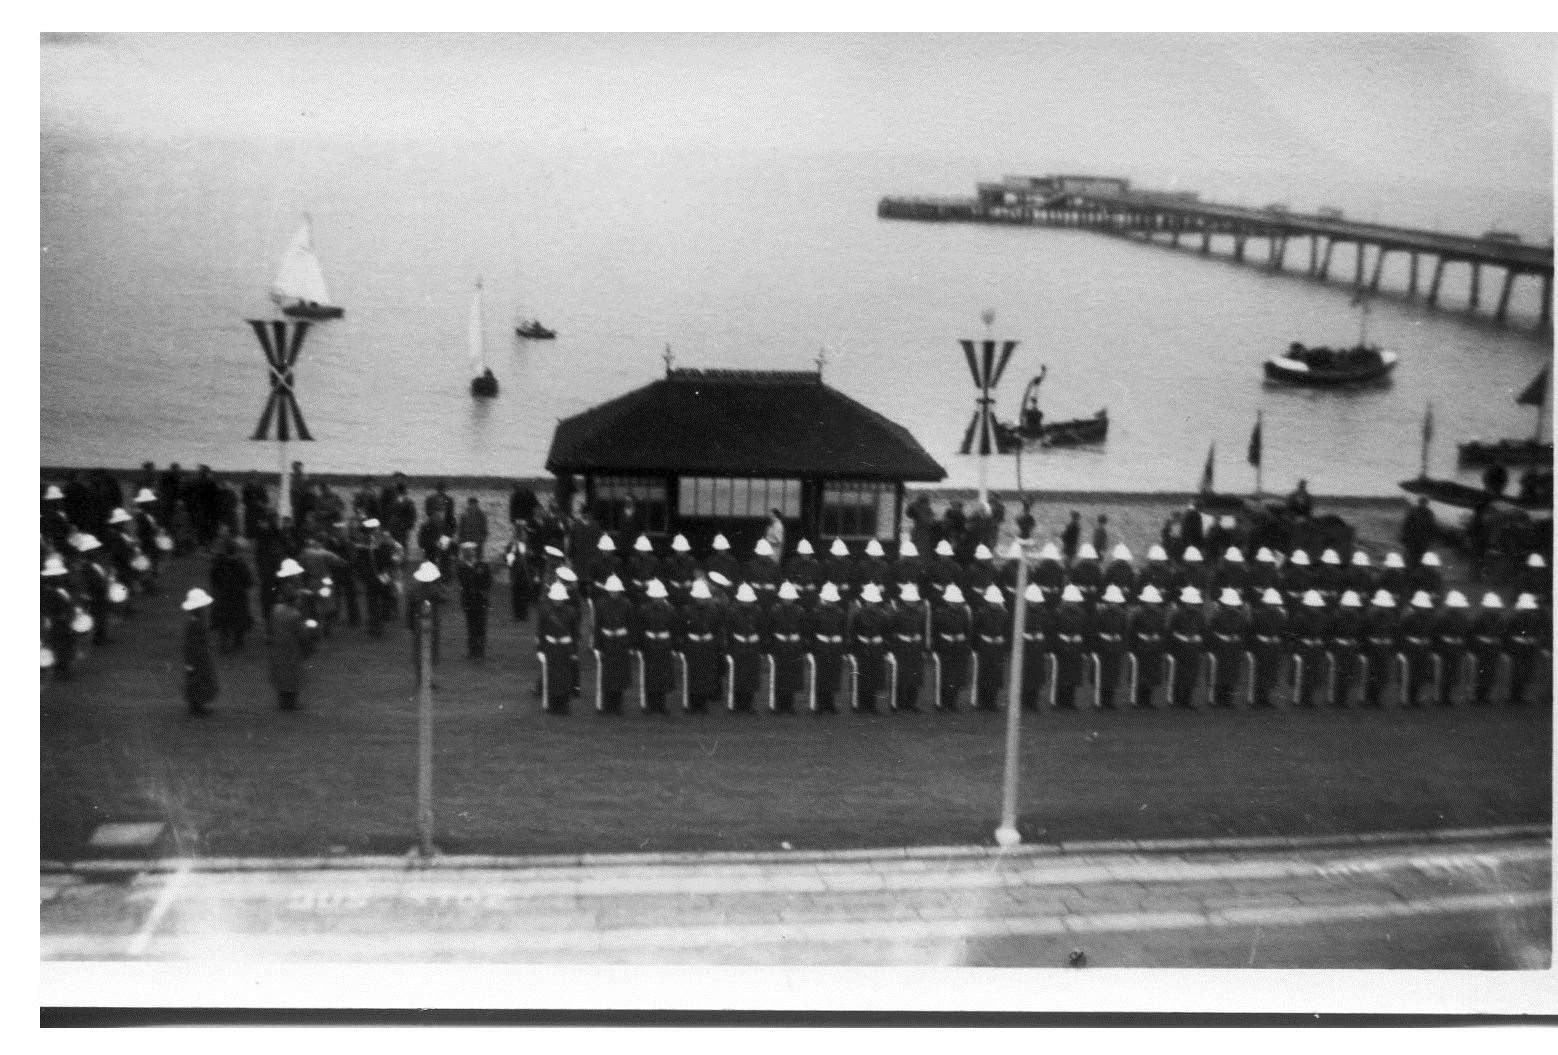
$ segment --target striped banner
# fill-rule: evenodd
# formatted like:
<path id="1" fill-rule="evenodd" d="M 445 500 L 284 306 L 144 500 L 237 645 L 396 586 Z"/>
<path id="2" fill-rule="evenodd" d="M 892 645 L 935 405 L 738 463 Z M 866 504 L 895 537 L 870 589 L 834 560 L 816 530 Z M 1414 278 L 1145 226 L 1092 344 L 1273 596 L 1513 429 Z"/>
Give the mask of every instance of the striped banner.
<path id="1" fill-rule="evenodd" d="M 978 342 L 965 339 L 960 342 L 974 382 L 981 392 L 977 408 L 965 433 L 961 449 L 962 455 L 977 454 L 983 456 L 999 453 L 992 391 L 998 384 L 1018 343 L 1017 341 L 999 341 L 988 339 Z"/>
<path id="2" fill-rule="evenodd" d="M 295 395 L 293 369 L 300 354 L 303 341 L 310 323 L 306 321 L 289 322 L 282 320 L 247 320 L 255 332 L 267 361 L 271 391 L 252 439 L 258 441 L 269 440 L 273 422 L 276 429 L 276 438 L 284 443 L 294 438 L 304 441 L 312 441 Z"/>

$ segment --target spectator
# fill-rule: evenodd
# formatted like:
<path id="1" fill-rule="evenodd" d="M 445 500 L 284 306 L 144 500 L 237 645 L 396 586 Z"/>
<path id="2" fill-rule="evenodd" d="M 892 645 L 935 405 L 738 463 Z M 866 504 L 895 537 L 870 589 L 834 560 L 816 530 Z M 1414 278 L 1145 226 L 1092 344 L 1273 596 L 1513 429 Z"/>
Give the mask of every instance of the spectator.
<path id="1" fill-rule="evenodd" d="M 1110 535 L 1107 527 L 1108 519 L 1107 513 L 1099 513 L 1091 541 L 1095 550 L 1101 557 L 1110 551 Z"/>
<path id="2" fill-rule="evenodd" d="M 1436 519 L 1426 497 L 1419 497 L 1415 505 L 1410 508 L 1404 518 L 1399 537 L 1404 550 L 1408 567 L 1416 567 L 1425 551 L 1434 544 L 1437 533 Z"/>
<path id="3" fill-rule="evenodd" d="M 1307 481 L 1300 478 L 1295 489 L 1286 497 L 1286 504 L 1289 512 L 1295 519 L 1304 520 L 1310 518 L 1313 514 L 1313 500 L 1307 488 Z"/>
<path id="4" fill-rule="evenodd" d="M 1070 513 L 1070 518 L 1061 535 L 1061 542 L 1063 559 L 1068 564 L 1073 561 L 1079 547 L 1081 534 L 1080 513 L 1073 509 Z"/>

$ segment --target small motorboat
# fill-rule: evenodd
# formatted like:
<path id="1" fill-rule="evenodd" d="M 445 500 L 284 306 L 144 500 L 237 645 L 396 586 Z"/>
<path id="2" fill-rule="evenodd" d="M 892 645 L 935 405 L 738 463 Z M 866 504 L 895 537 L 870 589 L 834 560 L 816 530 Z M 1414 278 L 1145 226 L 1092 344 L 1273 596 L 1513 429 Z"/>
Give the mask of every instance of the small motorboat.
<path id="1" fill-rule="evenodd" d="M 1528 439 L 1504 439 L 1495 441 L 1474 440 L 1458 444 L 1459 463 L 1477 465 L 1551 465 L 1553 461 L 1553 442 Z"/>
<path id="2" fill-rule="evenodd" d="M 497 396 L 499 391 L 499 382 L 489 367 L 483 374 L 474 378 L 470 383 L 472 397 L 483 398 L 491 398 Z"/>
<path id="3" fill-rule="evenodd" d="M 516 335 L 523 339 L 536 340 L 547 340 L 556 338 L 556 331 L 546 327 L 537 319 L 533 319 L 516 327 Z"/>
<path id="4" fill-rule="evenodd" d="M 1370 382 L 1386 378 L 1398 363 L 1398 356 L 1375 345 L 1359 344 L 1344 348 L 1308 347 L 1299 342 L 1293 342 L 1285 354 L 1267 359 L 1264 368 L 1268 379 L 1289 383 L 1316 386 L 1340 386 Z"/>
<path id="5" fill-rule="evenodd" d="M 1109 422 L 1107 408 L 1101 408 L 1091 417 L 1041 424 L 1037 441 L 1041 447 L 1075 446 L 1101 443 L 1106 440 Z"/>

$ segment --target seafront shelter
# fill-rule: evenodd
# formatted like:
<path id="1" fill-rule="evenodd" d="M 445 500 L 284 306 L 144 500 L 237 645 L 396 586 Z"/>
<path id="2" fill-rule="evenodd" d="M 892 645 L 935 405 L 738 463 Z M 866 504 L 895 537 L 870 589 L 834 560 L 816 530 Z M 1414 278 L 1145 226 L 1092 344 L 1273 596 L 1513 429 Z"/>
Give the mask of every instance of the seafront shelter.
<path id="1" fill-rule="evenodd" d="M 742 554 L 763 534 L 770 511 L 778 509 L 786 525 L 787 549 L 802 535 L 814 539 L 841 537 L 855 545 L 874 537 L 890 544 L 897 536 L 907 482 L 939 482 L 947 475 L 904 427 L 823 383 L 820 371 L 749 371 L 676 368 L 661 379 L 558 423 L 545 468 L 558 477 L 559 494 L 584 493 L 610 530 L 620 529 L 629 497 L 642 530 L 657 540 L 681 532 L 699 549 L 722 532 Z"/>

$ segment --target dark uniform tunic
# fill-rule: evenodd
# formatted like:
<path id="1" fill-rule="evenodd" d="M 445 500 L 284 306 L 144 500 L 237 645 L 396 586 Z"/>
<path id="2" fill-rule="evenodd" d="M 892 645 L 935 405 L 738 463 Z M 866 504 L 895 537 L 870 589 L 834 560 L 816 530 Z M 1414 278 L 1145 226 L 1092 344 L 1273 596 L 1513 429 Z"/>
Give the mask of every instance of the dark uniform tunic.
<path id="1" fill-rule="evenodd" d="M 1508 624 L 1508 649 L 1512 662 L 1509 702 L 1514 706 L 1523 706 L 1526 702 L 1527 694 L 1539 671 L 1543 650 L 1551 643 L 1551 611 L 1547 608 L 1521 610 L 1517 608 L 1511 611 Z"/>
<path id="2" fill-rule="evenodd" d="M 1506 619 L 1501 609 L 1482 608 L 1474 618 L 1470 628 L 1470 648 L 1476 663 L 1475 681 L 1471 701 L 1475 706 L 1492 704 L 1499 658 L 1506 648 Z"/>
<path id="3" fill-rule="evenodd" d="M 1431 611 L 1413 606 L 1404 610 L 1399 623 L 1400 648 L 1407 661 L 1407 676 L 1402 695 L 1404 706 L 1417 707 L 1417 699 L 1423 685 L 1433 677 L 1434 637 L 1433 615 Z"/>
<path id="4" fill-rule="evenodd" d="M 956 710 L 958 697 L 969 675 L 971 613 L 966 605 L 943 602 L 932 606 L 930 649 L 938 659 L 940 684 L 937 707 L 949 711 Z"/>
<path id="5" fill-rule="evenodd" d="M 1304 594 L 1315 586 L 1315 578 L 1312 566 L 1300 565 L 1289 563 L 1280 570 L 1281 589 L 1290 608 L 1295 611 L 1301 606 Z"/>
<path id="6" fill-rule="evenodd" d="M 653 552 L 635 550 L 628 555 L 626 563 L 627 585 L 630 599 L 636 602 L 643 600 L 648 582 L 659 577 L 661 573 L 661 562 Z"/>
<path id="7" fill-rule="evenodd" d="M 661 712 L 666 711 L 665 696 L 673 689 L 675 678 L 673 664 L 674 636 L 679 624 L 679 617 L 665 598 L 655 598 L 645 601 L 637 610 L 634 626 L 634 644 L 641 657 L 643 708 L 650 711 Z"/>
<path id="8" fill-rule="evenodd" d="M 721 610 L 712 599 L 690 599 L 683 610 L 677 637 L 677 643 L 685 664 L 685 702 L 688 710 L 695 713 L 704 713 L 710 700 L 717 698 L 720 694 L 725 648 L 722 638 Z"/>
<path id="9" fill-rule="evenodd" d="M 1055 641 L 1054 652 L 1056 661 L 1055 696 L 1054 707 L 1075 710 L 1075 691 L 1083 679 L 1087 644 L 1092 621 L 1088 610 L 1079 602 L 1063 602 L 1056 611 L 1054 637 Z"/>
<path id="10" fill-rule="evenodd" d="M 1279 573 L 1274 563 L 1263 561 L 1256 561 L 1247 566 L 1246 588 L 1251 599 L 1257 599 L 1270 587 L 1282 592 Z"/>
<path id="11" fill-rule="evenodd" d="M 1211 578 L 1212 588 L 1219 596 L 1224 588 L 1230 588 L 1236 591 L 1242 599 L 1247 599 L 1250 582 L 1248 567 L 1241 561 L 1236 562 L 1224 560 L 1219 562 L 1214 568 Z"/>
<path id="12" fill-rule="evenodd" d="M 1361 635 L 1367 668 L 1362 699 L 1366 707 L 1382 707 L 1384 691 L 1399 650 L 1399 615 L 1395 609 L 1370 604 L 1362 618 Z"/>
<path id="13" fill-rule="evenodd" d="M 1124 606 L 1117 603 L 1102 603 L 1095 612 L 1090 645 L 1099 662 L 1098 702 L 1101 707 L 1112 709 L 1115 704 L 1115 696 L 1128 648 L 1127 640 L 1130 630 L 1129 616 Z"/>
<path id="14" fill-rule="evenodd" d="M 883 604 L 862 602 L 853 609 L 848 620 L 848 647 L 855 664 L 855 707 L 859 710 L 873 713 L 876 709 L 876 699 L 886 682 L 886 657 L 893 612 Z"/>
<path id="15" fill-rule="evenodd" d="M 1272 694 L 1278 682 L 1283 662 L 1293 651 L 1293 629 L 1291 619 L 1286 609 L 1280 606 L 1262 603 L 1251 613 L 1250 642 L 1254 668 L 1252 708 L 1266 709 L 1272 706 Z"/>
<path id="16" fill-rule="evenodd" d="M 854 555 L 834 556 L 830 554 L 821 560 L 821 577 L 823 582 L 833 582 L 841 595 L 841 603 L 847 603 L 858 593 L 858 564 Z"/>
<path id="17" fill-rule="evenodd" d="M 1128 600 L 1134 596 L 1137 585 L 1137 578 L 1136 573 L 1129 561 L 1122 559 L 1113 559 L 1105 570 L 1103 580 L 1105 588 L 1111 585 L 1117 586 Z"/>
<path id="18" fill-rule="evenodd" d="M 211 628 L 217 631 L 220 648 L 224 651 L 242 648 L 244 637 L 253 624 L 248 593 L 253 581 L 247 564 L 239 554 L 220 553 L 213 559 L 209 579 L 213 601 L 210 616 Z"/>
<path id="19" fill-rule="evenodd" d="M 704 563 L 704 569 L 711 577 L 716 571 L 733 585 L 742 581 L 742 570 L 740 562 L 727 550 L 714 550 L 708 557 Z"/>
<path id="20" fill-rule="evenodd" d="M 1131 616 L 1129 624 L 1129 646 L 1137 661 L 1135 702 L 1138 707 L 1150 707 L 1153 694 L 1162 680 L 1166 647 L 1167 616 L 1161 604 L 1142 603 Z"/>
<path id="21" fill-rule="evenodd" d="M 889 646 L 894 662 L 894 677 L 896 682 L 892 707 L 897 710 L 915 710 L 923 678 L 926 627 L 928 616 L 927 606 L 923 601 L 912 603 L 900 600 L 893 608 L 887 633 Z"/>
<path id="22" fill-rule="evenodd" d="M 75 652 L 75 633 L 71 625 L 75 615 L 76 605 L 75 599 L 64 585 L 65 576 L 54 577 L 43 580 L 41 591 L 41 613 L 46 623 L 45 638 L 54 655 L 53 678 L 63 681 L 70 679 Z"/>
<path id="23" fill-rule="evenodd" d="M 539 604 L 537 624 L 537 647 L 545 661 L 546 676 L 544 681 L 543 708 L 551 713 L 566 714 L 572 697 L 576 694 L 579 681 L 578 658 L 579 610 L 572 601 L 546 599 Z"/>
<path id="24" fill-rule="evenodd" d="M 952 557 L 937 556 L 932 558 L 928 564 L 926 576 L 930 600 L 933 606 L 944 604 L 944 594 L 949 586 L 956 585 L 962 590 L 965 580 L 963 567 Z"/>
<path id="25" fill-rule="evenodd" d="M 596 603 L 594 637 L 594 649 L 598 656 L 597 683 L 597 708 L 604 713 L 620 714 L 623 691 L 629 687 L 632 675 L 632 631 L 633 611 L 631 602 L 620 592 L 609 592 L 602 595 Z"/>
<path id="26" fill-rule="evenodd" d="M 794 553 L 789 559 L 785 566 L 784 578 L 796 586 L 799 596 L 797 603 L 804 609 L 808 610 L 815 604 L 817 595 L 821 585 L 821 567 L 813 556 L 808 554 Z"/>
<path id="27" fill-rule="evenodd" d="M 771 690 L 773 710 L 787 714 L 792 711 L 794 696 L 802 687 L 806 648 L 803 639 L 805 612 L 797 600 L 778 600 L 769 614 L 766 629 L 766 646 L 773 663 Z"/>
<path id="28" fill-rule="evenodd" d="M 738 602 L 729 608 L 726 617 L 726 650 L 730 661 L 727 671 L 728 683 L 727 687 L 730 710 L 744 712 L 752 711 L 752 700 L 761 683 L 764 656 L 763 645 L 763 611 L 756 602 Z"/>
<path id="29" fill-rule="evenodd" d="M 1169 649 L 1175 662 L 1171 694 L 1172 705 L 1181 708 L 1191 708 L 1200 661 L 1204 650 L 1205 620 L 1199 607 L 1181 604 L 1176 606 L 1168 621 Z"/>
<path id="30" fill-rule="evenodd" d="M 267 645 L 269 672 L 281 709 L 290 710 L 297 709 L 309 637 L 302 614 L 288 599 L 282 599 L 275 604 L 270 615 Z"/>
<path id="31" fill-rule="evenodd" d="M 208 705 L 217 697 L 219 690 L 214 661 L 205 622 L 197 610 L 189 613 L 186 621 L 184 639 L 184 695 L 190 714 L 204 714 L 208 712 Z"/>
<path id="32" fill-rule="evenodd" d="M 468 656 L 477 659 L 484 658 L 485 652 L 492 581 L 491 567 L 482 559 L 471 563 L 462 562 L 457 565 L 456 572 L 461 604 L 466 626 Z"/>
<path id="33" fill-rule="evenodd" d="M 1436 651 L 1441 661 L 1440 697 L 1438 702 L 1445 707 L 1451 705 L 1470 642 L 1470 622 L 1465 608 L 1444 608 L 1438 615 L 1433 624 Z"/>
<path id="34" fill-rule="evenodd" d="M 1341 585 L 1343 590 L 1352 590 L 1366 603 L 1378 587 L 1378 575 L 1373 566 L 1350 564 L 1341 572 Z"/>
<path id="35" fill-rule="evenodd" d="M 844 647 L 845 613 L 835 602 L 820 602 L 808 615 L 805 623 L 806 645 L 815 665 L 812 689 L 812 709 L 821 712 L 836 712 L 836 695 L 839 685 Z"/>
<path id="36" fill-rule="evenodd" d="M 697 565 L 689 553 L 672 551 L 665 558 L 662 563 L 664 576 L 663 581 L 667 588 L 671 604 L 679 609 L 689 598 L 690 588 L 697 571 Z"/>
<path id="37" fill-rule="evenodd" d="M 1431 601 L 1436 605 L 1442 600 L 1443 590 L 1443 579 L 1439 569 L 1419 564 L 1406 569 L 1403 597 L 1408 600 L 1419 591 L 1427 593 Z"/>
<path id="38" fill-rule="evenodd" d="M 776 562 L 769 558 L 754 555 L 746 562 L 742 577 L 752 588 L 757 598 L 757 605 L 765 611 L 772 606 L 776 599 L 776 595 L 780 580 L 779 567 Z"/>
<path id="39" fill-rule="evenodd" d="M 1339 707 L 1347 706 L 1358 676 L 1358 662 L 1361 644 L 1362 621 L 1359 609 L 1352 607 L 1338 607 L 1331 614 L 1325 625 L 1327 642 L 1334 670 L 1334 694 L 1332 702 Z"/>
<path id="40" fill-rule="evenodd" d="M 384 626 L 393 624 L 396 612 L 397 598 L 397 587 L 395 575 L 404 550 L 393 538 L 386 535 L 383 539 L 370 544 L 368 556 L 368 573 L 370 578 L 367 584 L 368 614 L 368 633 L 374 637 L 382 636 Z"/>
<path id="41" fill-rule="evenodd" d="M 1076 561 L 1070 569 L 1068 576 L 1069 582 L 1081 590 L 1085 604 L 1091 605 L 1095 603 L 1101 591 L 1103 576 L 1101 568 L 1097 560 L 1089 558 L 1083 558 Z"/>
<path id="42" fill-rule="evenodd" d="M 895 589 L 911 582 L 923 593 L 927 571 L 925 559 L 916 553 L 911 556 L 899 556 L 889 568 L 889 582 L 885 585 L 890 585 Z"/>
<path id="43" fill-rule="evenodd" d="M 1250 628 L 1250 617 L 1243 608 L 1219 603 L 1213 612 L 1207 628 L 1208 650 L 1215 660 L 1215 673 L 1211 694 L 1213 706 L 1226 708 L 1233 706 L 1243 657 L 1247 647 Z"/>
<path id="44" fill-rule="evenodd" d="M 1328 607 L 1336 605 L 1343 588 L 1343 569 L 1338 565 L 1327 564 L 1322 562 L 1313 567 L 1314 587 L 1320 594 Z"/>
<path id="45" fill-rule="evenodd" d="M 1293 617 L 1296 651 L 1302 663 L 1302 675 L 1295 704 L 1304 707 L 1314 707 L 1313 699 L 1316 689 L 1325 685 L 1328 675 L 1328 652 L 1326 646 L 1326 633 L 1329 616 L 1324 609 L 1310 606 L 1301 606 L 1296 609 Z"/>
<path id="46" fill-rule="evenodd" d="M 1038 710 L 1041 695 L 1048 692 L 1049 659 L 1054 644 L 1054 610 L 1050 605 L 1040 602 L 1026 602 L 1023 633 L 1023 677 L 1019 693 L 1019 705 L 1026 710 Z"/>
<path id="47" fill-rule="evenodd" d="M 982 710 L 998 710 L 1000 689 L 1006 672 L 1010 619 L 1004 606 L 985 602 L 972 615 L 972 637 L 977 664 L 977 676 L 975 688 L 975 707 Z"/>
<path id="48" fill-rule="evenodd" d="M 1057 559 L 1043 559 L 1033 569 L 1031 581 L 1041 589 L 1047 602 L 1053 603 L 1057 600 L 1065 585 L 1065 570 Z"/>

